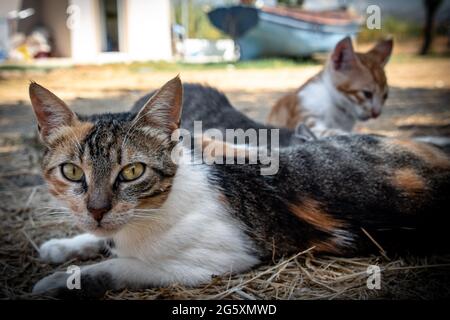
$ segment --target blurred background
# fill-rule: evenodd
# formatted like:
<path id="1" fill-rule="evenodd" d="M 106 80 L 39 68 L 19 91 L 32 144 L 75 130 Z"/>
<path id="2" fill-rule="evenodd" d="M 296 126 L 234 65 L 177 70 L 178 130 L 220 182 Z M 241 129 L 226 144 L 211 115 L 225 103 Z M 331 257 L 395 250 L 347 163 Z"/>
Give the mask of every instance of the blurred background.
<path id="1" fill-rule="evenodd" d="M 16 298 L 28 293 L 33 283 L 52 269 L 39 263 L 35 247 L 50 236 L 63 237 L 77 232 L 72 227 L 62 228 L 59 221 L 37 219 L 34 214 L 51 205 L 52 201 L 40 172 L 41 147 L 37 138 L 34 117 L 28 97 L 28 84 L 31 79 L 52 90 L 77 112 L 85 114 L 126 111 L 139 97 L 157 88 L 179 73 L 183 82 L 198 82 L 216 87 L 225 93 L 235 107 L 254 119 L 265 121 L 270 108 L 281 96 L 298 88 L 308 79 L 320 71 L 327 55 L 337 41 L 348 35 L 352 37 L 357 51 L 367 51 L 379 40 L 389 36 L 394 37 L 394 53 L 385 69 L 391 92 L 380 118 L 358 124 L 357 131 L 402 137 L 422 135 L 450 136 L 450 0 L 346 0 L 270 0 L 264 1 L 196 0 L 9 0 L 0 2 L 0 213 L 1 226 L 0 245 L 1 252 L 0 297 Z M 334 289 L 332 284 L 318 288 L 314 283 L 298 284 L 298 290 L 265 289 L 264 297 L 290 298 L 303 297 L 310 292 L 311 297 L 363 298 L 372 297 L 422 299 L 450 295 L 446 282 L 424 267 L 416 266 L 403 272 L 398 267 L 408 263 L 402 260 L 393 262 L 396 271 L 384 273 L 383 277 L 393 277 L 383 282 L 383 290 L 367 292 L 365 285 L 365 269 L 361 269 L 361 282 L 352 282 L 349 290 Z M 397 284 L 401 279 L 414 279 L 401 286 Z M 216 289 L 226 290 L 226 281 Z M 161 292 L 155 290 L 155 297 L 164 297 Z M 130 292 L 121 297 L 136 297 Z"/>
<path id="2" fill-rule="evenodd" d="M 297 88 L 321 69 L 326 57 L 337 41 L 348 35 L 352 37 L 357 51 L 369 50 L 377 41 L 386 37 L 394 37 L 394 52 L 386 69 L 391 92 L 382 118 L 360 124 L 358 131 L 407 136 L 423 134 L 444 135 L 450 134 L 449 90 L 450 86 L 450 0 L 402 0 L 398 1 L 332 0 L 152 0 L 12 0 L 0 2 L 0 136 L 34 135 L 33 119 L 27 95 L 27 83 L 32 79 L 51 89 L 78 111 L 87 113 L 125 110 L 140 96 L 156 88 L 179 72 L 185 82 L 199 82 L 215 86 L 226 93 L 235 107 L 258 120 L 264 121 L 271 106 L 280 96 Z"/>
<path id="3" fill-rule="evenodd" d="M 308 57 L 315 53 L 328 51 L 341 36 L 349 33 L 361 43 L 375 40 L 387 35 L 393 35 L 397 42 L 418 40 L 417 51 L 424 54 L 445 48 L 433 48 L 433 39 L 448 50 L 450 45 L 450 1 L 426 0 L 374 1 L 354 0 L 163 0 L 11 0 L 0 3 L 0 61 L 18 62 L 23 61 L 46 60 L 47 64 L 98 63 L 137 61 L 179 61 L 199 63 L 244 60 L 271 56 Z M 365 27 L 368 5 L 377 5 L 380 11 L 381 28 L 371 30 Z M 246 7 L 235 8 L 240 4 Z"/>

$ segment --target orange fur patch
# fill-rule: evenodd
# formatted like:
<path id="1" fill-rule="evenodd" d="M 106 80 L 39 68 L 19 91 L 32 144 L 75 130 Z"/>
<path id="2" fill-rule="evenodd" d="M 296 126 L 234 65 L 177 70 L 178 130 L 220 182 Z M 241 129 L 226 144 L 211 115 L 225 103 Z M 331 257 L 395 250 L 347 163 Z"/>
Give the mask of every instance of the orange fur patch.
<path id="1" fill-rule="evenodd" d="M 295 91 L 287 94 L 281 97 L 273 106 L 271 110 L 267 119 L 267 123 L 274 126 L 283 127 L 293 129 L 300 123 L 306 121 L 306 116 L 303 111 L 301 107 L 301 102 L 299 99 L 298 94 L 309 84 L 313 82 L 318 80 L 322 75 L 323 70 L 319 72 L 319 73 L 309 79 Z"/>
<path id="2" fill-rule="evenodd" d="M 159 208 L 163 205 L 167 198 L 169 194 L 169 190 L 167 190 L 155 196 L 154 196 L 142 199 L 139 200 L 139 204 L 135 207 L 137 208 L 142 209 L 155 209 Z"/>
<path id="3" fill-rule="evenodd" d="M 168 177 L 160 182 L 159 185 L 160 193 L 153 195 L 155 196 L 150 196 L 146 198 L 140 199 L 137 208 L 144 209 L 156 209 L 161 207 L 167 199 L 170 193 L 171 186 L 172 186 L 173 179 L 172 177 Z"/>
<path id="4" fill-rule="evenodd" d="M 49 171 L 44 173 L 44 178 L 45 178 L 49 185 L 49 190 L 52 194 L 56 196 L 58 195 L 65 194 L 66 190 L 68 187 L 68 183 L 65 182 L 51 175 Z M 57 168 L 53 170 L 58 170 Z"/>
<path id="5" fill-rule="evenodd" d="M 272 108 L 267 119 L 267 122 L 275 126 L 285 127 L 289 128 L 294 129 L 298 123 L 302 122 L 302 118 L 299 103 L 299 99 L 296 92 L 285 95 L 280 99 L 279 99 Z"/>
<path id="6" fill-rule="evenodd" d="M 399 188 L 403 190 L 407 193 L 413 195 L 425 189 L 426 185 L 424 179 L 413 169 L 409 168 L 399 169 L 399 170 L 395 171 L 392 180 L 394 185 Z"/>
<path id="7" fill-rule="evenodd" d="M 314 250 L 315 252 L 322 253 L 334 254 L 338 254 L 342 253 L 337 244 L 331 239 L 332 240 L 326 241 L 311 241 L 310 243 L 310 247 L 315 247 Z"/>
<path id="8" fill-rule="evenodd" d="M 216 139 L 212 139 L 206 136 L 202 136 L 202 146 L 203 156 L 210 161 L 222 158 L 226 156 L 234 158 L 239 158 L 245 160 L 246 162 L 252 157 L 257 156 L 257 149 L 253 147 L 243 146 L 244 145 L 239 146 Z"/>
<path id="9" fill-rule="evenodd" d="M 364 99 L 360 94 L 360 90 L 356 90 L 351 87 L 354 84 L 352 83 L 345 83 L 340 85 L 339 85 L 335 88 L 339 91 L 346 96 L 355 103 L 359 104 L 363 103 Z"/>
<path id="10" fill-rule="evenodd" d="M 428 144 L 411 140 L 403 139 L 390 139 L 385 141 L 387 141 L 389 145 L 388 147 L 398 147 L 415 155 L 433 167 L 440 168 L 450 169 L 450 159 L 443 152 L 436 148 Z"/>
<path id="11" fill-rule="evenodd" d="M 335 219 L 327 213 L 320 208 L 321 206 L 319 202 L 313 199 L 307 199 L 301 202 L 303 203 L 289 205 L 291 212 L 301 219 L 312 225 L 318 229 L 324 231 L 328 232 L 332 232 L 336 229 L 343 226 L 343 223 L 340 221 Z"/>
<path id="12" fill-rule="evenodd" d="M 378 58 L 374 57 L 373 54 L 369 53 L 356 53 L 360 61 L 370 72 L 374 80 L 377 84 L 378 86 L 383 87 L 387 85 L 387 79 L 383 68 L 380 64 Z"/>
<path id="13" fill-rule="evenodd" d="M 219 202 L 225 205 L 226 206 L 230 205 L 229 204 L 229 202 L 226 196 L 222 193 L 221 192 L 218 196 L 218 198 Z"/>

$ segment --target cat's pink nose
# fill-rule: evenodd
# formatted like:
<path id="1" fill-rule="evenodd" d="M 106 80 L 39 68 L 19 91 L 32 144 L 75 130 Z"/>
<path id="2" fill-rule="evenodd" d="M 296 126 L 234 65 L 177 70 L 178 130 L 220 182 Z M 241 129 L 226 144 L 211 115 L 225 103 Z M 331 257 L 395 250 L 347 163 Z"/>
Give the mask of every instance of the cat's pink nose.
<path id="1" fill-rule="evenodd" d="M 87 208 L 92 217 L 98 222 L 100 222 L 103 218 L 106 213 L 111 209 L 111 205 L 108 205 L 108 206 L 96 208 L 94 207 L 89 207 Z"/>

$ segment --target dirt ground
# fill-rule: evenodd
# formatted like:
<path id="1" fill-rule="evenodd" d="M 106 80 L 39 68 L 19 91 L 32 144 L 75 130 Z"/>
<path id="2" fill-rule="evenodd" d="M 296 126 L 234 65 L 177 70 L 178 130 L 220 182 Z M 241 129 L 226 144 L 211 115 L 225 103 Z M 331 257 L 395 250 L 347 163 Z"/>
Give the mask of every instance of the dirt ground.
<path id="1" fill-rule="evenodd" d="M 56 205 L 48 194 L 39 170 L 40 149 L 35 133 L 35 124 L 27 94 L 28 82 L 33 80 L 49 88 L 80 113 L 116 112 L 126 110 L 141 95 L 158 87 L 175 75 L 177 71 L 156 71 L 146 66 L 132 67 L 121 65 L 65 68 L 48 71 L 0 71 L 0 298 L 27 298 L 33 284 L 40 278 L 57 269 L 63 269 L 74 261 L 58 266 L 46 266 L 37 259 L 37 247 L 48 238 L 67 236 L 78 232 L 66 217 L 49 214 Z M 163 289 L 157 288 L 134 292 L 126 291 L 107 294 L 110 299 L 157 298 L 221 298 L 254 299 L 278 298 L 312 299 L 407 298 L 424 299 L 449 297 L 450 256 L 421 258 L 413 257 L 389 259 L 378 256 L 349 259 L 330 257 L 314 257 L 307 253 L 302 254 L 267 265 L 243 275 L 214 278 L 210 284 L 193 289 L 176 286 Z M 359 125 L 357 130 L 392 136 L 439 135 L 450 137 L 450 58 L 440 57 L 421 58 L 403 55 L 393 57 L 386 70 L 391 87 L 390 96 L 381 117 Z M 263 121 L 274 101 L 285 93 L 296 88 L 320 69 L 320 65 L 302 66 L 270 69 L 237 69 L 232 66 L 220 69 L 185 70 L 180 73 L 183 81 L 205 83 L 223 90 L 236 107 L 253 118 Z M 366 269 L 369 264 L 379 264 L 383 272 L 382 290 L 367 290 L 365 283 L 367 277 Z"/>

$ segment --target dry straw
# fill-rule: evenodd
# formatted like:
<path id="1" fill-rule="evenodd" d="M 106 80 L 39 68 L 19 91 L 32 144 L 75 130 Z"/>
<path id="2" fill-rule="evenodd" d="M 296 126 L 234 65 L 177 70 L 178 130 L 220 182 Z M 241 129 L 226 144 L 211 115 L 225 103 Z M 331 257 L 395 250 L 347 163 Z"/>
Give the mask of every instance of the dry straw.
<path id="1" fill-rule="evenodd" d="M 136 291 L 125 290 L 118 292 L 108 292 L 105 299 L 247 299 L 251 300 L 268 299 L 366 299 L 387 298 L 402 299 L 406 298 L 427 299 L 450 297 L 450 256 L 388 258 L 380 245 L 380 256 L 351 258 L 314 256 L 314 247 L 272 263 L 262 265 L 244 274 L 216 276 L 207 284 L 193 288 L 175 285 L 165 288 L 154 288 Z M 73 235 L 80 231 L 72 226 L 69 216 L 53 204 L 44 187 L 26 188 L 23 193 L 0 192 L 0 201 L 5 204 L 0 210 L 1 235 L 0 240 L 0 294 L 2 298 L 32 298 L 29 293 L 33 285 L 37 280 L 58 269 L 63 270 L 72 263 L 93 263 L 91 262 L 70 261 L 60 266 L 49 266 L 41 263 L 38 259 L 38 245 L 49 238 Z M 381 290 L 370 290 L 367 286 L 367 267 L 374 264 L 381 268 Z"/>

